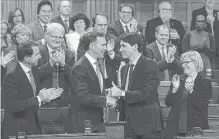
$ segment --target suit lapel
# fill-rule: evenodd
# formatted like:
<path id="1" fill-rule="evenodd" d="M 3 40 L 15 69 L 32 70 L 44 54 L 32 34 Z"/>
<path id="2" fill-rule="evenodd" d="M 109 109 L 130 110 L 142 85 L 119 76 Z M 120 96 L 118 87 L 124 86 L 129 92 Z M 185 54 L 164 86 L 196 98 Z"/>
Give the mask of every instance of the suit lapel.
<path id="1" fill-rule="evenodd" d="M 117 23 L 118 27 L 117 29 L 119 30 L 120 34 L 124 34 L 125 32 L 123 27 L 120 21 L 118 19 Z"/>
<path id="2" fill-rule="evenodd" d="M 38 20 L 36 23 L 36 27 L 39 32 L 39 36 L 44 36 L 44 31 L 42 27 L 42 26 Z"/>
<path id="3" fill-rule="evenodd" d="M 154 42 L 154 46 L 153 44 L 154 50 L 155 52 L 158 57 L 157 56 L 157 61 L 163 60 L 162 59 L 158 46 L 156 42 Z"/>
<path id="4" fill-rule="evenodd" d="M 29 87 L 32 91 L 33 92 L 29 95 L 34 96 L 33 90 L 29 80 L 26 74 L 18 62 L 17 61 L 17 66 L 19 74 L 18 76 L 20 76 L 20 79 L 24 79 L 22 81 L 23 84 L 27 85 L 27 91 Z"/>
<path id="5" fill-rule="evenodd" d="M 141 55 L 136 64 L 134 68 L 133 75 L 132 73 L 131 79 L 129 76 L 130 80 L 128 87 L 128 90 L 131 90 L 132 87 L 134 82 L 135 78 L 139 76 L 135 75 L 140 73 L 139 72 L 141 69 L 141 61 L 143 57 L 143 55 Z"/>
<path id="6" fill-rule="evenodd" d="M 50 58 L 49 57 L 49 51 L 47 47 L 47 45 L 46 43 L 43 47 L 42 54 L 44 61 L 44 63 L 48 62 Z"/>
<path id="7" fill-rule="evenodd" d="M 127 63 L 124 68 L 124 73 L 122 77 L 121 84 L 121 89 L 124 90 L 125 88 L 127 76 L 129 67 Z"/>
<path id="8" fill-rule="evenodd" d="M 99 80 L 95 71 L 89 60 L 88 60 L 86 56 L 83 56 L 83 59 L 84 63 L 83 61 L 85 68 L 86 66 L 88 70 L 87 70 L 90 75 L 94 80 L 92 81 L 97 82 L 98 82 L 98 84 L 100 92 L 101 92 L 100 83 L 99 85 Z"/>

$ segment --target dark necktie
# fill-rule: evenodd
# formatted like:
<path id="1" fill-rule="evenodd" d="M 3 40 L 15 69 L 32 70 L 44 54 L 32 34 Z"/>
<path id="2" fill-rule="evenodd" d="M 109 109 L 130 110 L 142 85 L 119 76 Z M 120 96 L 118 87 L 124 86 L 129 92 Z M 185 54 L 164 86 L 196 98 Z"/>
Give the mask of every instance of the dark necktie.
<path id="1" fill-rule="evenodd" d="M 126 80 L 125 91 L 129 90 L 130 85 L 132 78 L 133 71 L 134 67 L 134 64 L 129 64 L 129 71 L 127 75 L 129 77 L 126 77 Z"/>
<path id="2" fill-rule="evenodd" d="M 68 33 L 69 28 L 67 23 L 68 21 L 69 20 L 64 20 L 65 32 Z"/>
<path id="3" fill-rule="evenodd" d="M 48 31 L 47 30 L 47 25 L 44 25 L 43 28 L 44 28 L 44 32 Z"/>
<path id="4" fill-rule="evenodd" d="M 52 78 L 52 87 L 55 88 L 59 88 L 59 84 L 58 75 L 58 68 L 60 68 L 55 66 L 53 67 Z"/>
<path id="5" fill-rule="evenodd" d="M 129 29 L 127 24 L 125 27 L 125 33 L 129 33 Z"/>
<path id="6" fill-rule="evenodd" d="M 29 72 L 30 83 L 32 87 L 33 91 L 33 95 L 36 96 L 36 87 L 34 79 L 32 72 L 32 70 L 29 70 L 28 74 Z"/>

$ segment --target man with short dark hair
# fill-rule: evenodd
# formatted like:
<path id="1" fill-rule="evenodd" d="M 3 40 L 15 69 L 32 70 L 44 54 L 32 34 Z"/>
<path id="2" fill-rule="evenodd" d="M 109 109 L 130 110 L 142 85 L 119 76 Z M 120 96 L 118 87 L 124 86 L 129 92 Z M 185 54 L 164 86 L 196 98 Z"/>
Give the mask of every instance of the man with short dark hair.
<path id="1" fill-rule="evenodd" d="M 127 121 L 127 125 L 125 125 L 125 129 L 127 137 L 131 134 L 132 137 L 136 139 L 161 139 L 161 131 L 163 128 L 161 113 L 161 109 L 159 101 L 157 89 L 159 84 L 159 70 L 157 64 L 152 60 L 146 57 L 142 54 L 144 47 L 143 38 L 140 34 L 136 33 L 130 33 L 120 36 L 120 43 L 121 47 L 120 50 L 123 58 L 129 58 L 129 63 L 121 69 L 121 74 L 122 84 L 120 89 L 114 83 L 110 93 L 112 96 L 124 98 L 124 103 L 125 107 L 120 111 L 124 110 L 125 114 L 125 120 Z"/>
<path id="2" fill-rule="evenodd" d="M 91 120 L 92 128 L 92 132 L 102 133 L 105 132 L 103 124 L 104 118 L 104 114 L 103 109 L 108 106 L 115 107 L 116 105 L 116 99 L 105 95 L 105 89 L 107 88 L 105 82 L 104 77 L 104 73 L 102 73 L 99 61 L 102 57 L 103 59 L 106 49 L 106 42 L 104 34 L 99 32 L 90 32 L 84 35 L 84 48 L 86 52 L 84 56 L 76 62 L 72 69 L 71 74 L 71 87 L 72 99 L 76 100 L 71 102 L 71 107 L 69 110 L 68 123 L 71 123 L 72 119 L 75 127 L 76 132 L 84 133 L 84 120 Z M 77 113 L 73 113 L 73 109 L 77 109 Z M 76 105 L 75 102 L 79 102 Z M 68 127 L 71 128 L 73 127 Z"/>
<path id="3" fill-rule="evenodd" d="M 6 75 L 4 79 L 2 87 L 2 91 L 5 95 L 5 102 L 6 104 L 4 117 L 1 134 L 3 139 L 5 139 L 11 136 L 16 136 L 18 132 L 24 132 L 28 135 L 35 134 L 40 134 L 41 130 L 37 113 L 39 107 L 43 106 L 43 102 L 48 102 L 60 96 L 63 90 L 64 89 L 59 89 L 51 88 L 47 89 L 45 88 L 39 91 L 37 91 L 38 86 L 40 78 L 41 78 L 48 74 L 52 72 L 51 64 L 53 61 L 48 62 L 40 68 L 37 68 L 38 61 L 41 57 L 40 55 L 39 48 L 36 43 L 32 42 L 27 42 L 24 44 L 20 45 L 17 49 L 18 60 L 15 64 L 13 68 L 11 68 Z"/>
<path id="4" fill-rule="evenodd" d="M 53 10 L 51 2 L 47 0 L 43 0 L 40 2 L 39 3 L 37 7 L 37 17 L 38 17 L 37 21 L 34 22 L 28 25 L 28 26 L 32 31 L 32 36 L 34 41 L 37 41 L 43 39 L 45 35 L 45 33 L 47 29 L 48 24 L 49 24 L 51 19 L 53 15 L 53 11 L 51 10 Z"/>

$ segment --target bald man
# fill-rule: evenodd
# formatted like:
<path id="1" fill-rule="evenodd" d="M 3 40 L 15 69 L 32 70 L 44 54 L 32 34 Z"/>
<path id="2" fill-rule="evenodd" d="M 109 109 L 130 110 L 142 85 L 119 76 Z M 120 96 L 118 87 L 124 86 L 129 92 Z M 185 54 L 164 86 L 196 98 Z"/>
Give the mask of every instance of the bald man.
<path id="1" fill-rule="evenodd" d="M 61 24 L 57 23 L 50 23 L 47 28 L 47 32 L 45 33 L 45 37 L 46 43 L 41 45 L 39 48 L 40 48 L 41 57 L 43 57 L 39 60 L 38 65 L 40 66 L 52 59 L 57 62 L 51 64 L 53 64 L 53 73 L 48 75 L 40 81 L 39 89 L 46 88 L 54 87 L 57 88 L 59 87 L 64 89 L 62 96 L 48 103 L 44 106 L 51 107 L 60 107 L 69 106 L 67 105 L 71 103 L 69 98 L 70 92 L 69 93 L 70 87 L 70 82 L 69 80 L 71 67 L 72 67 L 75 61 L 75 57 L 73 53 L 63 47 L 65 30 L 63 26 Z"/>
<path id="2" fill-rule="evenodd" d="M 155 33 L 155 29 L 158 25 L 165 24 L 170 29 L 170 36 L 169 43 L 176 45 L 180 55 L 182 51 L 181 45 L 183 37 L 185 33 L 184 26 L 183 28 L 182 22 L 174 19 L 172 19 L 172 7 L 170 3 L 168 2 L 163 2 L 159 4 L 159 16 L 153 19 L 147 21 L 145 36 L 148 43 L 149 44 L 155 41 L 156 40 Z"/>

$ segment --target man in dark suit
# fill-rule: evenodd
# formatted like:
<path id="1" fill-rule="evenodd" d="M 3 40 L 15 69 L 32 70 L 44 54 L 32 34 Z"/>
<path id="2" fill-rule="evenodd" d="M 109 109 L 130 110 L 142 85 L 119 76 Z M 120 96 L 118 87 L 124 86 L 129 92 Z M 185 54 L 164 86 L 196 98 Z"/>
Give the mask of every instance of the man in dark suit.
<path id="1" fill-rule="evenodd" d="M 143 27 L 139 24 L 138 24 L 137 20 L 136 20 L 133 18 L 134 14 L 134 6 L 132 4 L 128 3 L 124 3 L 120 5 L 119 12 L 119 17 L 120 19 L 114 24 L 110 27 L 108 28 L 107 32 L 117 37 L 118 37 L 123 34 L 126 33 L 133 32 L 137 32 L 141 34 L 143 34 Z"/>
<path id="2" fill-rule="evenodd" d="M 103 109 L 107 106 L 115 107 L 116 103 L 116 99 L 105 95 L 105 88 L 106 90 L 104 75 L 100 68 L 99 59 L 104 57 L 104 54 L 106 50 L 106 42 L 104 34 L 97 32 L 90 32 L 84 35 L 85 38 L 84 47 L 86 51 L 85 55 L 74 64 L 71 74 L 71 90 L 72 96 L 75 101 L 72 101 L 71 107 L 69 111 L 68 123 L 72 122 L 72 119 L 74 116 L 73 123 L 76 132 L 84 133 L 84 120 L 91 120 L 92 126 L 92 132 L 96 132 L 100 133 L 104 132 L 104 128 L 102 123 L 104 119 L 103 118 L 104 114 Z M 72 113 L 72 109 L 76 109 L 78 113 Z M 75 104 L 76 101 L 79 102 Z"/>
<path id="3" fill-rule="evenodd" d="M 182 52 L 181 43 L 182 45 L 182 40 L 184 36 L 185 32 L 184 28 L 181 22 L 181 21 L 176 20 L 171 18 L 172 14 L 172 10 L 171 5 L 169 2 L 163 2 L 159 4 L 159 17 L 157 17 L 153 19 L 147 21 L 145 36 L 148 43 L 149 44 L 155 41 L 156 40 L 155 33 L 155 29 L 158 25 L 165 24 L 170 30 L 170 36 L 169 43 L 176 45 L 179 52 L 179 54 L 180 56 Z"/>
<path id="4" fill-rule="evenodd" d="M 47 27 L 50 22 L 51 19 L 53 15 L 52 6 L 51 2 L 47 0 L 43 0 L 38 4 L 37 9 L 37 14 L 38 18 L 37 21 L 34 22 L 28 25 L 27 25 L 32 31 L 32 36 L 34 41 L 42 40 L 44 38 L 46 30 L 47 30 Z"/>
<path id="5" fill-rule="evenodd" d="M 65 31 L 63 26 L 61 24 L 57 23 L 52 23 L 47 27 L 47 31 L 45 34 L 45 39 L 47 43 L 45 45 L 41 45 L 39 46 L 42 57 L 39 61 L 38 66 L 41 66 L 47 62 L 52 58 L 53 59 L 57 59 L 58 63 L 53 67 L 53 73 L 49 74 L 40 80 L 39 90 L 40 89 L 45 88 L 56 87 L 60 87 L 64 89 L 64 93 L 61 96 L 61 97 L 49 103 L 48 102 L 48 106 L 52 106 L 59 107 L 68 106 L 70 103 L 70 74 L 71 68 L 73 65 L 75 61 L 75 57 L 73 53 L 69 50 L 63 48 L 64 36 Z"/>
<path id="6" fill-rule="evenodd" d="M 169 28 L 164 25 L 160 25 L 156 27 L 155 31 L 156 41 L 153 42 L 147 46 L 145 50 L 146 50 L 144 55 L 154 60 L 158 64 L 159 70 L 159 77 L 160 81 L 170 81 L 172 78 L 174 74 L 179 74 L 181 70 L 181 65 L 178 59 L 179 59 L 178 54 L 177 47 L 172 44 L 168 43 L 169 37 Z"/>
<path id="7" fill-rule="evenodd" d="M 207 20 L 208 21 L 206 26 L 205 27 L 205 31 L 206 31 L 213 34 L 215 38 L 216 53 L 217 55 L 216 59 L 213 59 L 213 65 L 212 65 L 214 69 L 219 69 L 219 37 L 219 11 L 214 9 L 213 8 L 215 4 L 215 0 L 205 0 L 205 6 L 199 9 L 193 11 L 192 13 L 191 30 L 194 30 L 195 28 L 195 23 L 197 15 L 204 15 Z"/>
<path id="8" fill-rule="evenodd" d="M 41 56 L 37 44 L 32 42 L 28 42 L 18 47 L 17 51 L 18 55 L 18 60 L 15 64 L 14 68 L 9 70 L 6 75 L 3 82 L 2 91 L 5 95 L 6 105 L 4 117 L 1 134 L 3 139 L 8 139 L 8 136 L 16 136 L 18 132 L 24 132 L 28 135 L 33 134 L 40 134 L 41 130 L 37 114 L 37 111 L 40 106 L 42 106 L 43 102 L 47 102 L 52 100 L 60 96 L 63 90 L 61 88 L 59 89 L 52 88 L 48 89 L 43 89 L 38 92 L 35 90 L 38 86 L 40 78 L 52 72 L 51 63 L 53 63 L 52 61 L 47 63 L 43 66 L 39 68 L 36 67 L 37 63 Z"/>
<path id="9" fill-rule="evenodd" d="M 58 5 L 59 16 L 53 17 L 50 22 L 53 23 L 58 23 L 62 25 L 65 29 L 65 33 L 66 35 L 69 31 L 72 25 L 72 18 L 70 16 L 71 8 L 71 4 L 69 0 L 61 0 Z"/>
<path id="10" fill-rule="evenodd" d="M 108 22 L 108 16 L 104 13 L 96 13 L 92 19 L 93 25 L 93 31 L 99 32 L 104 34 L 105 38 L 107 42 L 107 49 L 104 55 L 104 59 L 105 65 L 107 65 L 109 66 L 105 68 L 110 68 L 112 69 L 112 73 L 110 72 L 108 72 L 108 77 L 112 77 L 114 72 L 115 73 L 118 69 L 120 64 L 121 59 L 121 55 L 119 51 L 118 39 L 114 36 L 108 33 L 107 34 Z M 79 60 L 85 53 L 86 52 L 84 47 L 86 47 L 83 45 L 88 45 L 84 43 L 86 39 L 87 38 L 82 37 L 80 40 L 77 52 L 77 59 Z"/>
<path id="11" fill-rule="evenodd" d="M 128 58 L 130 63 L 123 67 L 121 73 L 122 85 L 120 90 L 114 83 L 110 93 L 113 96 L 117 96 L 124 97 L 125 107 L 126 120 L 128 124 L 125 126 L 126 130 L 128 127 L 133 131 L 129 131 L 129 134 L 133 133 L 131 136 L 136 139 L 161 139 L 161 131 L 163 128 L 161 113 L 161 109 L 159 101 L 158 96 L 157 88 L 159 84 L 159 72 L 157 64 L 152 60 L 146 57 L 142 54 L 144 47 L 142 41 L 143 39 L 141 35 L 136 33 L 129 33 L 121 36 L 121 40 L 120 44 L 121 46 L 120 50 L 123 58 Z"/>

